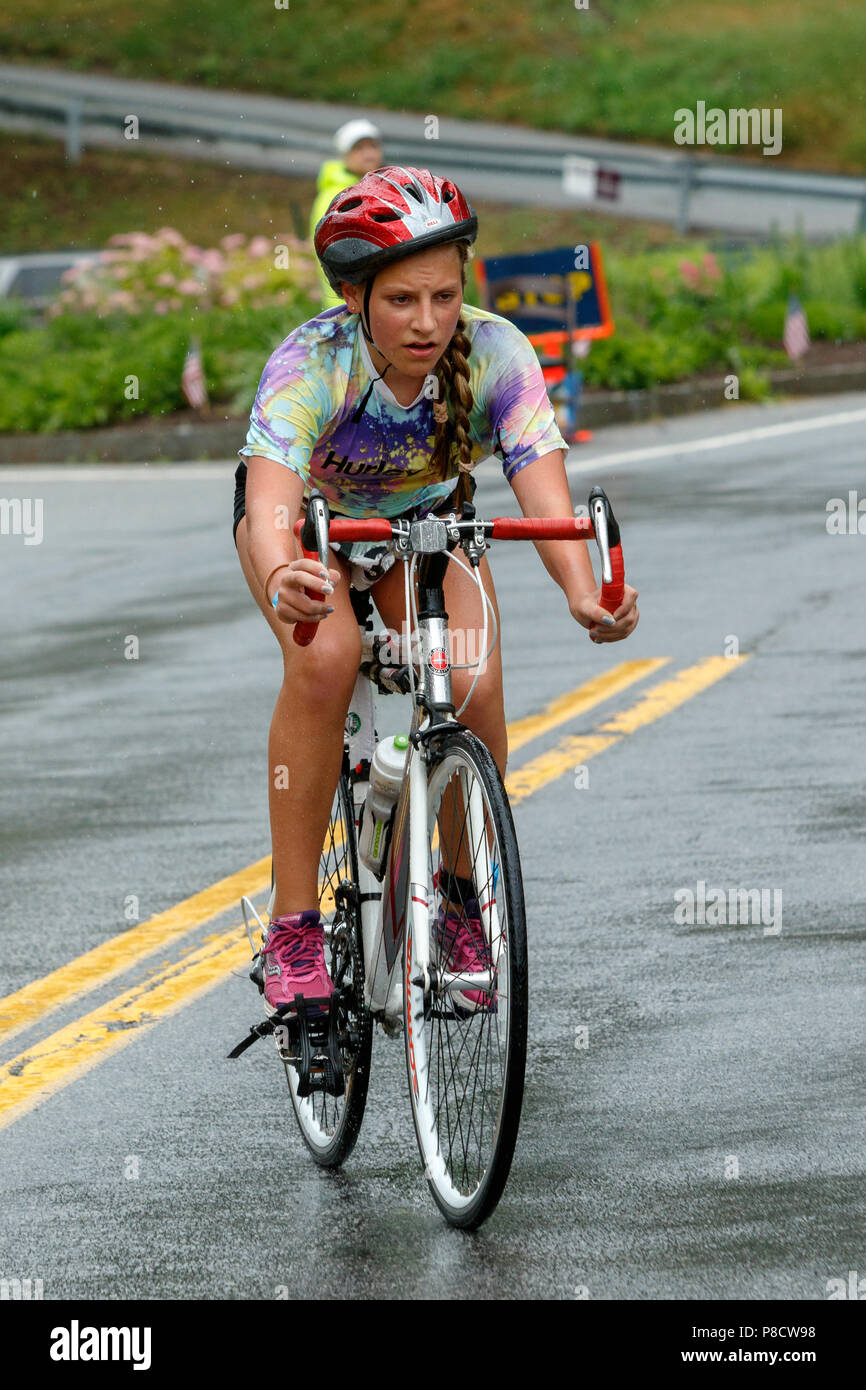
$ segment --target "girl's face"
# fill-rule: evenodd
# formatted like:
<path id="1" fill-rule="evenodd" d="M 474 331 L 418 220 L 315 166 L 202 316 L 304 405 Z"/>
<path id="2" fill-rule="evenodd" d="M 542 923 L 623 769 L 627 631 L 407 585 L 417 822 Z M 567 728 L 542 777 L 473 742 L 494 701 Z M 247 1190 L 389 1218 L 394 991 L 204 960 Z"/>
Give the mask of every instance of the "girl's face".
<path id="1" fill-rule="evenodd" d="M 435 370 L 436 364 L 447 348 L 461 314 L 463 289 L 461 254 L 453 244 L 418 252 L 382 270 L 376 275 L 370 300 L 370 330 L 378 350 L 402 376 L 420 380 Z M 349 311 L 360 313 L 363 307 L 364 285 L 354 286 L 344 283 L 342 287 Z"/>

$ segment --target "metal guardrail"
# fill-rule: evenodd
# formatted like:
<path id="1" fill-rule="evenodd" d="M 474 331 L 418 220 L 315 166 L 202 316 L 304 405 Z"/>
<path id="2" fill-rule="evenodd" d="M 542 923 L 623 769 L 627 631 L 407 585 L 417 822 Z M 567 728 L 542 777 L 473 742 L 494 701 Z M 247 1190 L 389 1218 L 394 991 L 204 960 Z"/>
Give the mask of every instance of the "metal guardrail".
<path id="1" fill-rule="evenodd" d="M 697 219 L 701 225 L 734 228 L 730 205 L 732 195 L 757 197 L 780 211 L 796 199 L 849 207 L 849 230 L 866 230 L 866 179 L 771 169 L 719 157 L 700 157 L 686 152 L 634 149 L 605 141 L 586 140 L 443 119 L 441 138 L 427 139 L 421 132 L 422 118 L 375 113 L 386 143 L 388 160 L 453 171 L 477 194 L 511 203 L 604 208 L 630 216 L 645 216 L 673 222 L 682 234 L 692 226 L 695 200 L 701 195 L 716 194 L 719 221 Z M 46 130 L 64 140 L 69 161 L 78 161 L 86 144 L 181 146 L 183 153 L 214 157 L 216 147 L 232 147 L 233 161 L 295 175 L 315 173 L 324 158 L 333 157 L 334 108 L 303 103 L 165 87 L 157 96 L 153 84 L 128 82 L 29 69 L 20 75 L 7 65 L 0 68 L 0 125 Z M 592 169 L 603 174 L 616 197 L 604 196 L 600 179 L 592 197 Z M 123 132 L 133 113 L 138 125 L 136 141 L 125 140 Z M 568 195 L 569 176 L 579 186 L 583 170 L 586 196 Z M 653 212 L 640 212 L 639 205 L 653 201 Z"/>

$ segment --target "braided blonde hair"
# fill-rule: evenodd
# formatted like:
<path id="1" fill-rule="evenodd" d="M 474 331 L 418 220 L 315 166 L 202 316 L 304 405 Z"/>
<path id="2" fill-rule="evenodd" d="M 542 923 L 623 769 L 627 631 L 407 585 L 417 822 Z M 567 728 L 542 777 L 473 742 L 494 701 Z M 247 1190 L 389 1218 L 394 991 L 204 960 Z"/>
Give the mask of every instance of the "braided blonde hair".
<path id="1" fill-rule="evenodd" d="M 453 444 L 458 446 L 460 474 L 454 495 L 455 510 L 460 511 L 463 501 L 471 499 L 470 474 L 472 466 L 469 430 L 469 415 L 474 403 L 469 383 L 470 377 L 468 359 L 472 345 L 466 333 L 466 324 L 461 314 L 448 346 L 436 366 L 438 390 L 434 407 L 435 433 L 432 463 L 442 480 L 449 479 Z M 469 252 L 466 242 L 457 242 L 456 247 L 460 257 L 461 281 L 465 289 L 465 267 Z"/>

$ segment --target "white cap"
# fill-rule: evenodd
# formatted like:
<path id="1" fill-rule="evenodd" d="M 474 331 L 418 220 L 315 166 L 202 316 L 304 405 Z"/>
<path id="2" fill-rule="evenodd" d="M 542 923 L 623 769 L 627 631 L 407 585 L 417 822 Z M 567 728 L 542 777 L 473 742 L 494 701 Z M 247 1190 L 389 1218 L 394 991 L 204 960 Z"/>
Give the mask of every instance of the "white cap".
<path id="1" fill-rule="evenodd" d="M 347 154 L 361 139 L 373 139 L 380 143 L 382 138 L 379 129 L 371 122 L 364 118 L 356 118 L 347 122 L 336 131 L 334 138 L 335 147 L 338 153 Z"/>

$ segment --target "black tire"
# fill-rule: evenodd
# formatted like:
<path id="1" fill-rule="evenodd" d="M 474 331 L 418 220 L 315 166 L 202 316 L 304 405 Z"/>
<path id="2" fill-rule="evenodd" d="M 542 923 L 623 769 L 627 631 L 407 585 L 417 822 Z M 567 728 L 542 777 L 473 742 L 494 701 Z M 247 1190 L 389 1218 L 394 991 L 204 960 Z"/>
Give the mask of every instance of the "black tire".
<path id="1" fill-rule="evenodd" d="M 296 1095 L 297 1069 L 290 1063 L 284 1062 L 293 1108 L 304 1142 L 318 1166 L 338 1168 L 351 1153 L 359 1133 L 365 1109 L 369 1080 L 373 1022 L 364 1002 L 364 973 L 359 900 L 358 867 L 352 792 L 344 762 L 323 847 L 320 869 L 320 908 L 323 920 L 333 926 L 330 948 L 325 943 L 330 975 L 337 987 L 351 986 L 351 1004 L 341 1008 L 340 1031 L 348 1040 L 342 1051 L 346 1091 L 341 1098 L 317 1091 L 303 1101 Z"/>
<path id="2" fill-rule="evenodd" d="M 417 1140 L 431 1194 L 450 1225 L 475 1230 L 494 1210 L 503 1193 L 516 1145 L 523 1098 L 527 1043 L 528 979 L 524 896 L 517 841 L 507 795 L 498 769 L 487 747 L 469 730 L 457 727 L 444 733 L 432 749 L 428 773 L 428 893 L 432 962 L 437 971 L 449 971 L 454 981 L 459 975 L 445 948 L 436 956 L 434 923 L 438 904 L 431 880 L 446 837 L 437 813 L 461 767 L 473 778 L 482 799 L 475 801 L 486 829 L 473 837 L 478 849 L 467 850 L 480 902 L 495 904 L 487 923 L 487 945 L 496 992 L 463 994 L 446 991 L 443 985 L 426 994 L 414 984 L 412 902 L 407 905 L 403 953 L 404 1008 L 407 1073 Z M 454 830 L 465 846 L 474 840 L 464 831 Z M 432 848 L 437 825 L 438 849 Z"/>

